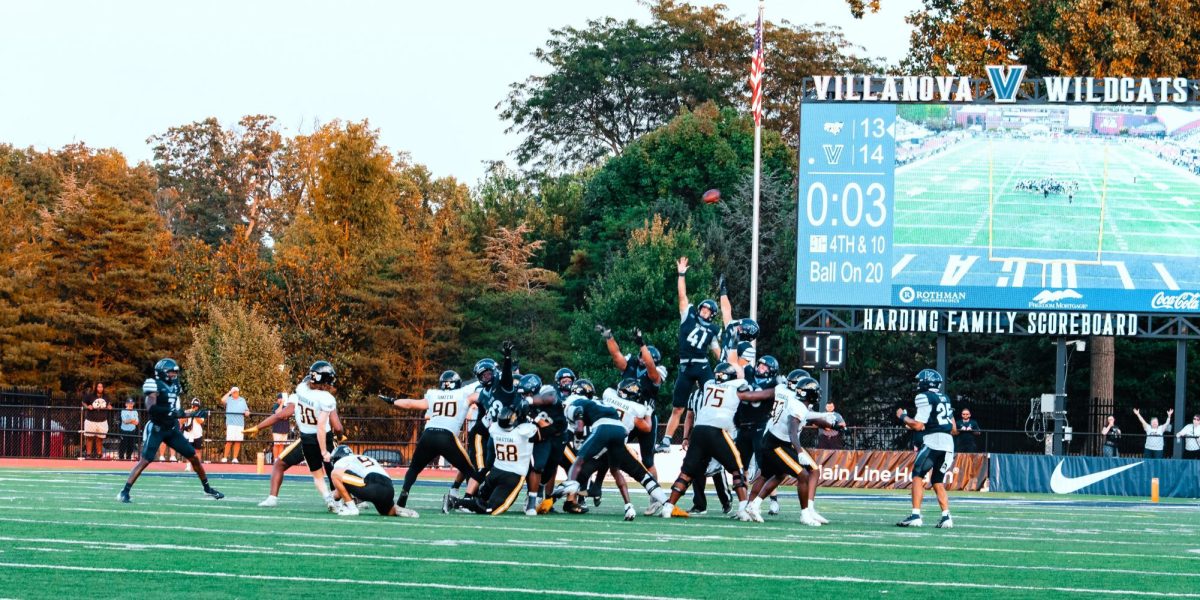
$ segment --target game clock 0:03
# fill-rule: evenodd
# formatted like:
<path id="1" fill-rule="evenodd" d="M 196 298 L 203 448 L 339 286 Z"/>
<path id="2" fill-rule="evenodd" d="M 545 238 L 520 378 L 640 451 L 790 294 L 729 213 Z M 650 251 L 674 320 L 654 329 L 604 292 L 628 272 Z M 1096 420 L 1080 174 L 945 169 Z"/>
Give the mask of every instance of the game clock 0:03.
<path id="1" fill-rule="evenodd" d="M 844 367 L 846 354 L 846 342 L 844 334 L 828 332 L 817 332 L 802 334 L 802 366 L 807 369 L 826 370 L 836 370 Z"/>

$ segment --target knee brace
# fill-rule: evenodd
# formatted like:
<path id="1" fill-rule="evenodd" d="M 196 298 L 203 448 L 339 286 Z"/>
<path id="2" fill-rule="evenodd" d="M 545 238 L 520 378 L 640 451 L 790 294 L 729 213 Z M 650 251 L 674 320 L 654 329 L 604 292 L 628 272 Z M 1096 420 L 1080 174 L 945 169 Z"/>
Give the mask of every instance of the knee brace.
<path id="1" fill-rule="evenodd" d="M 746 488 L 746 483 L 745 478 L 743 472 L 740 470 L 733 473 L 732 476 L 733 487 L 735 490 L 739 488 Z"/>
<path id="2" fill-rule="evenodd" d="M 677 492 L 681 495 L 685 494 L 690 483 L 690 479 L 688 476 L 681 474 L 673 484 L 671 488 L 673 492 Z"/>

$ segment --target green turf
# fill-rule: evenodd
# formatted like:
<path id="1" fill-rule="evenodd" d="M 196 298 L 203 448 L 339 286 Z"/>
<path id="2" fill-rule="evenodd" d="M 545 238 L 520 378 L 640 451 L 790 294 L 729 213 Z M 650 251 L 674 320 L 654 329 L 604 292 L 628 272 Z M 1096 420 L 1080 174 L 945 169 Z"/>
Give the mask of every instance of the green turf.
<path id="1" fill-rule="evenodd" d="M 409 505 L 422 513 L 418 521 L 364 515 L 342 518 L 324 512 L 310 482 L 289 477 L 277 509 L 260 509 L 254 505 L 265 496 L 266 480 L 214 478 L 213 484 L 228 495 L 223 501 L 205 499 L 193 477 L 145 476 L 134 489 L 132 506 L 114 501 L 124 477 L 112 474 L 0 470 L 0 596 L 16 598 L 72 597 L 183 597 L 187 598 L 356 596 L 387 597 L 529 597 L 533 590 L 551 590 L 551 596 L 705 598 L 809 596 L 1007 598 L 1078 596 L 1128 597 L 1145 591 L 1159 597 L 1200 597 L 1200 539 L 1194 533 L 1200 510 L 1192 501 L 1153 506 L 1129 501 L 1112 507 L 1064 503 L 1042 504 L 980 502 L 990 495 L 954 495 L 955 530 L 900 530 L 892 523 L 907 513 L 902 493 L 849 494 L 828 489 L 817 506 L 834 523 L 821 529 L 800 526 L 794 497 L 785 498 L 784 513 L 761 524 L 733 522 L 716 515 L 668 521 L 640 516 L 634 523 L 622 522 L 614 493 L 592 515 L 527 517 L 516 512 L 497 517 L 438 512 L 443 485 L 417 487 Z M 936 504 L 926 501 L 926 518 L 936 520 Z M 644 508 L 646 495 L 638 491 L 634 503 Z"/>
<path id="2" fill-rule="evenodd" d="M 1013 139 L 975 139 L 957 143 L 945 152 L 896 170 L 895 244 L 910 244 L 994 248 L 1096 252 L 1124 252 L 1200 256 L 1200 204 L 1195 193 L 1198 179 L 1132 144 L 1095 141 L 1059 142 Z M 1013 189 L 1019 180 L 1048 177 L 1079 182 L 1079 190 L 1069 203 L 1065 194 L 1043 198 L 1041 194 Z"/>

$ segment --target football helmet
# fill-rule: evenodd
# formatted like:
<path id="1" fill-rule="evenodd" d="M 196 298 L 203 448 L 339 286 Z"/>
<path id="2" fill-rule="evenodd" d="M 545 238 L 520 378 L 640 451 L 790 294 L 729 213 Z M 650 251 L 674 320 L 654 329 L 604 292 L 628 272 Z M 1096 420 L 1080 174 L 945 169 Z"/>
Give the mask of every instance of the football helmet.
<path id="1" fill-rule="evenodd" d="M 748 318 L 744 318 L 740 320 L 739 327 L 740 331 L 738 336 L 740 341 L 752 342 L 756 340 L 760 332 L 760 326 L 754 319 Z"/>
<path id="2" fill-rule="evenodd" d="M 462 387 L 462 378 L 455 370 L 446 370 L 439 376 L 439 389 L 444 390 L 454 390 Z"/>
<path id="3" fill-rule="evenodd" d="M 715 316 L 719 313 L 719 307 L 716 301 L 711 299 L 705 299 L 697 306 L 697 316 L 703 321 L 707 323 L 711 322 Z M 701 316 L 699 311 L 705 308 L 708 308 L 710 312 L 707 318 Z"/>
<path id="4" fill-rule="evenodd" d="M 716 381 L 724 383 L 723 382 L 731 381 L 738 378 L 737 368 L 725 361 L 719 363 L 714 370 L 714 376 Z"/>
<path id="5" fill-rule="evenodd" d="M 495 370 L 497 369 L 497 364 L 495 360 L 490 358 L 485 358 L 478 361 L 474 366 L 472 370 L 473 374 L 477 380 L 486 386 L 490 387 L 494 381 L 496 376 Z"/>
<path id="6" fill-rule="evenodd" d="M 786 376 L 788 390 L 796 391 L 800 381 L 806 378 L 811 378 L 810 373 L 803 369 L 796 369 L 788 373 L 787 378 Z"/>
<path id="7" fill-rule="evenodd" d="M 595 397 L 595 389 L 594 384 L 589 380 L 585 379 L 581 379 L 573 383 L 571 389 L 572 393 L 591 399 Z"/>
<path id="8" fill-rule="evenodd" d="M 521 376 L 516 390 L 519 395 L 526 396 L 538 394 L 542 387 L 542 380 L 537 374 L 528 374 Z"/>
<path id="9" fill-rule="evenodd" d="M 776 358 L 770 355 L 765 355 L 758 358 L 756 362 L 754 371 L 756 379 L 763 380 L 773 379 L 778 375 L 779 369 L 779 363 Z"/>
<path id="10" fill-rule="evenodd" d="M 795 391 L 800 398 L 807 402 L 816 402 L 820 397 L 820 386 L 819 382 L 811 377 L 802 377 L 796 383 Z"/>
<path id="11" fill-rule="evenodd" d="M 177 362 L 171 358 L 164 358 L 155 363 L 154 371 L 156 378 L 166 381 L 177 379 L 180 369 Z"/>
<path id="12" fill-rule="evenodd" d="M 936 370 L 927 368 L 920 371 L 916 376 L 916 388 L 918 392 L 922 392 L 930 390 L 940 390 L 944 382 L 942 375 Z"/>
<path id="13" fill-rule="evenodd" d="M 641 387 L 637 380 L 633 378 L 626 378 L 621 381 L 617 389 L 618 396 L 627 400 L 638 400 L 640 397 Z"/>
<path id="14" fill-rule="evenodd" d="M 505 429 L 511 429 L 517 425 L 518 421 L 518 412 L 508 407 L 501 407 L 496 417 L 496 421 L 499 426 Z"/>
<path id="15" fill-rule="evenodd" d="M 313 363 L 310 368 L 309 373 L 312 382 L 327 385 L 333 385 L 336 379 L 336 372 L 333 366 L 327 361 L 322 360 Z"/>
<path id="16" fill-rule="evenodd" d="M 556 370 L 554 377 L 554 384 L 556 388 L 565 393 L 569 391 L 577 378 L 575 372 L 569 368 L 564 367 Z M 561 381 L 565 378 L 570 378 L 570 383 L 563 385 Z"/>
<path id="17" fill-rule="evenodd" d="M 353 453 L 350 447 L 346 445 L 339 445 L 330 453 L 330 463 L 335 463 L 342 458 L 353 455 Z"/>
<path id="18" fill-rule="evenodd" d="M 662 363 L 662 356 L 660 351 L 656 347 L 652 345 L 648 345 L 647 350 L 656 366 Z"/>

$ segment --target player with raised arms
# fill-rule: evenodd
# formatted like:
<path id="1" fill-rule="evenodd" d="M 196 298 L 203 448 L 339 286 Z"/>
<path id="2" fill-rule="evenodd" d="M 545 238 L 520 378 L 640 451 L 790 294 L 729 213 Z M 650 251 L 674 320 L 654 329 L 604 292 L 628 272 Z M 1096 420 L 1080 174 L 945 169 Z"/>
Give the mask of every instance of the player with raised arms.
<path id="1" fill-rule="evenodd" d="M 221 499 L 225 495 L 210 486 L 205 470 L 192 445 L 183 435 L 178 420 L 183 415 L 178 409 L 179 398 L 182 393 L 182 387 L 179 381 L 180 369 L 176 361 L 170 358 L 163 358 L 154 365 L 154 377 L 146 379 L 143 386 L 149 421 L 145 429 L 142 455 L 131 471 L 126 483 L 118 496 L 119 502 L 131 503 L 130 490 L 147 466 L 152 462 L 160 445 L 166 444 L 189 462 L 202 484 L 204 493 L 216 499 Z"/>
<path id="2" fill-rule="evenodd" d="M 896 524 L 902 527 L 922 527 L 921 511 L 926 476 L 931 481 L 942 513 L 936 528 L 953 528 L 953 521 L 950 515 L 948 497 L 944 483 L 946 474 L 952 472 L 954 460 L 954 446 L 953 437 L 957 432 L 953 409 L 949 397 L 941 391 L 944 381 L 942 375 L 934 369 L 924 369 L 916 375 L 917 395 L 915 401 L 917 412 L 915 417 L 910 417 L 905 409 L 898 409 L 897 417 L 908 429 L 922 433 L 922 445 L 914 462 L 911 492 L 913 509 L 910 515 Z"/>
<path id="3" fill-rule="evenodd" d="M 677 262 L 677 289 L 681 322 L 679 331 L 678 344 L 680 370 L 673 390 L 672 401 L 672 410 L 664 436 L 656 450 L 663 452 L 668 450 L 694 389 L 700 388 L 713 379 L 713 372 L 707 356 L 710 351 L 716 358 L 721 359 L 721 350 L 718 343 L 719 327 L 713 322 L 719 310 L 717 302 L 711 299 L 704 299 L 697 308 L 689 303 L 686 288 L 687 257 L 680 257 Z"/>

